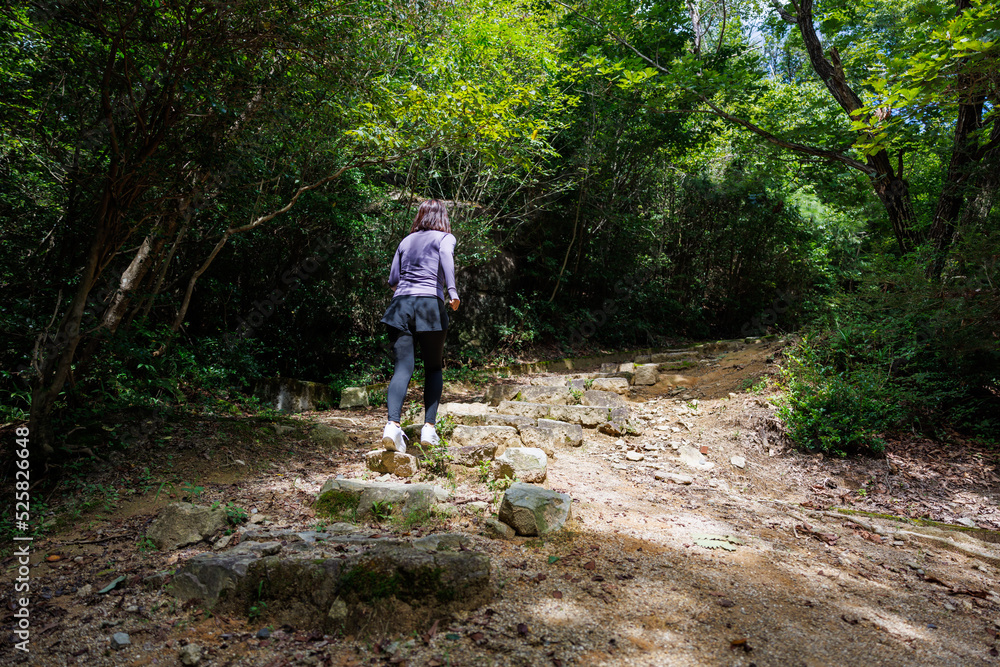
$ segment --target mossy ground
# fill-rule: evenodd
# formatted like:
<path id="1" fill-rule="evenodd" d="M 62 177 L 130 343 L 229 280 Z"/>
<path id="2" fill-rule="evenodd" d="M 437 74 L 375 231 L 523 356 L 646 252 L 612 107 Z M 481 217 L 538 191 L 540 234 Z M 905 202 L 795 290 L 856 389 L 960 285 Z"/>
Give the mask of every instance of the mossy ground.
<path id="1" fill-rule="evenodd" d="M 327 518 L 334 521 L 347 521 L 357 523 L 357 512 L 360 499 L 359 495 L 337 490 L 331 490 L 322 494 L 313 505 L 318 517 Z"/>

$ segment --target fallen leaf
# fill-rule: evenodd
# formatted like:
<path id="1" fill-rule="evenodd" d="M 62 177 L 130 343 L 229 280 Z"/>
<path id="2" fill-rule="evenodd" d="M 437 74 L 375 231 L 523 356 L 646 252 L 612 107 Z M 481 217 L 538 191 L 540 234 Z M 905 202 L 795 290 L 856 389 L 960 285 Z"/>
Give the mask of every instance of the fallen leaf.
<path id="1" fill-rule="evenodd" d="M 559 560 L 560 560 L 560 556 L 549 556 L 548 559 L 548 564 L 553 564 Z"/>
<path id="2" fill-rule="evenodd" d="M 528 634 L 529 630 L 527 624 L 523 623 L 519 623 L 517 626 L 517 631 L 519 635 L 524 636 Z"/>
<path id="3" fill-rule="evenodd" d="M 62 559 L 62 556 L 55 554 L 53 554 L 46 557 L 46 561 L 50 562 L 54 562 L 58 561 Z"/>
<path id="4" fill-rule="evenodd" d="M 730 536 L 726 536 L 706 534 L 694 534 L 692 537 L 696 545 L 706 548 L 711 549 L 721 548 L 730 551 L 735 551 L 737 547 L 733 545 L 742 543 L 741 541 Z"/>
<path id="5" fill-rule="evenodd" d="M 480 632 L 475 632 L 470 635 L 470 637 L 474 642 L 478 642 L 484 639 L 484 633 Z"/>
<path id="6" fill-rule="evenodd" d="M 592 560 L 584 564 L 584 569 L 589 570 L 595 570 L 596 568 L 596 562 Z"/>
<path id="7" fill-rule="evenodd" d="M 423 635 L 424 642 L 429 643 L 434 637 L 437 633 L 438 630 L 439 620 L 435 620 L 428 632 Z"/>
<path id="8" fill-rule="evenodd" d="M 556 599 L 561 599 L 563 598 L 563 594 L 560 590 L 557 590 L 553 591 L 553 597 Z"/>
<path id="9" fill-rule="evenodd" d="M 745 652 L 749 652 L 753 650 L 751 646 L 748 643 L 746 638 L 739 638 L 731 641 L 731 649 L 741 649 Z"/>
<path id="10" fill-rule="evenodd" d="M 543 574 L 544 573 L 540 573 L 534 578 L 539 582 L 541 582 L 547 579 L 547 575 Z"/>
<path id="11" fill-rule="evenodd" d="M 735 606 L 734 602 L 728 599 L 721 599 L 718 603 L 720 607 L 729 608 Z"/>

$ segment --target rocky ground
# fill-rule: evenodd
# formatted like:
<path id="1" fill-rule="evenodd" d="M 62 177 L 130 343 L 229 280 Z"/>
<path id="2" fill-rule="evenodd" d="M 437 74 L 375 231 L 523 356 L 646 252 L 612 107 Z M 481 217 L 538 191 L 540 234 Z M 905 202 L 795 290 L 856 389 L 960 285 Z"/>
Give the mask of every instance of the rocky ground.
<path id="1" fill-rule="evenodd" d="M 625 384 L 611 380 L 649 381 L 649 367 L 576 370 L 503 379 L 483 388 L 449 387 L 451 420 L 473 426 L 511 414 L 590 419 L 572 405 L 595 386 L 618 387 L 626 413 L 615 413 L 617 424 L 584 425 L 582 443 L 549 443 L 543 487 L 572 497 L 571 517 L 562 529 L 542 536 L 498 537 L 492 518 L 500 508 L 504 490 L 490 472 L 492 464 L 463 466 L 441 461 L 437 473 L 424 468 L 408 481 L 438 487 L 434 509 L 410 521 L 375 513 L 351 525 L 318 515 L 313 503 L 328 480 L 402 481 L 367 469 L 365 454 L 376 448 L 385 416 L 380 408 L 305 413 L 277 426 L 262 423 L 225 438 L 194 422 L 171 431 L 140 429 L 150 444 L 114 461 L 98 484 L 110 485 L 142 468 L 174 470 L 189 483 L 148 489 L 135 498 L 83 516 L 33 545 L 31 654 L 0 646 L 0 663 L 50 665 L 370 665 L 996 665 L 1000 607 L 996 452 L 978 449 L 954 436 L 944 443 L 912 437 L 892 441 L 886 458 L 840 461 L 787 449 L 767 383 L 781 358 L 779 341 L 703 349 L 656 367 L 652 384 Z M 307 623 L 279 625 L 278 602 L 240 614 L 171 595 L 171 578 L 220 550 L 204 542 L 178 549 L 155 550 L 147 538 L 156 516 L 167 503 L 184 500 L 246 510 L 251 522 L 223 539 L 228 550 L 264 548 L 291 553 L 303 547 L 295 533 L 318 531 L 338 535 L 318 557 L 365 558 L 364 549 L 393 549 L 438 559 L 460 558 L 466 552 L 488 556 L 488 576 L 469 601 L 451 599 L 444 614 L 419 615 L 419 604 L 394 607 L 389 615 L 350 625 L 350 633 L 325 634 Z M 539 426 L 520 421 L 516 437 L 540 439 Z M 2 590 L 4 607 L 13 612 L 12 585 Z M 442 533 L 461 533 L 441 552 Z M 3 563 L 12 580 L 17 566 L 11 556 Z M 116 633 L 128 635 L 128 644 L 116 649 Z M 296 588 L 304 599 L 320 594 Z M 329 425 L 321 436 L 310 425 Z"/>

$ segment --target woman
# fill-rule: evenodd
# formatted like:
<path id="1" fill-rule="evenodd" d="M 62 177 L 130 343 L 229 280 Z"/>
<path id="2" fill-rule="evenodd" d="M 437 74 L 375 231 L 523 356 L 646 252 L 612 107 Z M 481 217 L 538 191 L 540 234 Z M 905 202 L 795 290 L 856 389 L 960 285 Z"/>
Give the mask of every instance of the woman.
<path id="1" fill-rule="evenodd" d="M 440 200 L 427 200 L 420 205 L 409 235 L 399 244 L 391 265 L 389 284 L 395 293 L 382 320 L 386 325 L 393 352 L 394 373 L 388 389 L 388 421 L 384 429 L 382 441 L 386 450 L 405 453 L 404 435 L 399 422 L 403 403 L 415 363 L 414 355 L 415 343 L 419 345 L 425 369 L 424 402 L 425 416 L 420 438 L 422 444 L 437 445 L 439 441 L 435 428 L 435 421 L 443 385 L 442 370 L 443 350 L 448 324 L 445 290 L 452 310 L 457 310 L 460 303 L 455 283 L 454 251 L 457 241 L 451 232 L 446 206 Z"/>

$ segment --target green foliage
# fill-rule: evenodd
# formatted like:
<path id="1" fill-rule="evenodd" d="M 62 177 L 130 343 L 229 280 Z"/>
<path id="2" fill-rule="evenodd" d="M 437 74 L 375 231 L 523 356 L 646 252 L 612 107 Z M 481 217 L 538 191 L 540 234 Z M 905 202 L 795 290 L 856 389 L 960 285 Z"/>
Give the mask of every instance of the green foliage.
<path id="1" fill-rule="evenodd" d="M 395 509 L 393 503 L 386 501 L 373 501 L 371 508 L 371 513 L 376 522 L 380 522 L 385 521 L 391 518 Z"/>
<path id="2" fill-rule="evenodd" d="M 357 515 L 360 499 L 360 495 L 336 490 L 330 490 L 320 496 L 315 503 L 314 508 L 318 516 L 333 521 L 348 521 L 352 523 L 357 523 Z"/>
<path id="3" fill-rule="evenodd" d="M 414 442 L 414 447 L 418 449 L 422 454 L 422 464 L 426 471 L 431 474 L 443 476 L 448 474 L 447 466 L 452 461 L 454 457 L 448 450 L 448 444 L 439 428 L 439 440 L 438 444 L 429 446 L 419 442 Z"/>
<path id="4" fill-rule="evenodd" d="M 889 402 L 881 368 L 865 366 L 855 370 L 841 370 L 827 362 L 809 341 L 805 340 L 796 351 L 787 354 L 788 363 L 783 370 L 787 384 L 787 394 L 780 404 L 779 414 L 789 430 L 789 437 L 801 448 L 808 451 L 819 451 L 840 457 L 861 452 L 877 453 L 883 451 L 885 444 L 880 433 L 898 424 L 898 408 Z"/>

